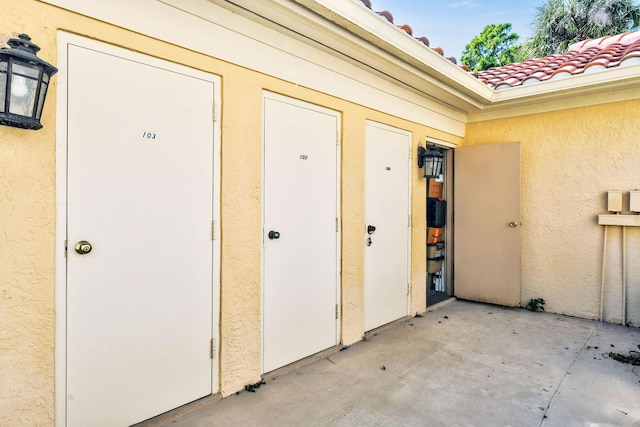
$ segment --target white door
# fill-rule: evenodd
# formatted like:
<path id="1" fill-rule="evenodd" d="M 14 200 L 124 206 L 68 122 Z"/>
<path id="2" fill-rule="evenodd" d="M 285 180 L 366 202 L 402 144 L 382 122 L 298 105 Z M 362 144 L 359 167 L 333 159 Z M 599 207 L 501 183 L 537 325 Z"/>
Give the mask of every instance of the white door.
<path id="1" fill-rule="evenodd" d="M 367 122 L 366 130 L 365 181 L 365 324 L 365 332 L 407 315 L 408 311 L 410 204 L 410 181 L 409 152 L 411 144 L 411 133 L 372 122 Z"/>
<path id="2" fill-rule="evenodd" d="M 122 426 L 136 423 L 217 391 L 217 362 L 211 358 L 212 339 L 218 326 L 213 314 L 217 291 L 213 284 L 214 269 L 212 248 L 214 125 L 212 118 L 214 83 L 162 68 L 163 62 L 110 47 L 109 54 L 78 46 L 68 45 L 68 138 L 67 242 L 67 422 L 68 426 Z"/>
<path id="3" fill-rule="evenodd" d="M 338 169 L 337 147 L 339 124 L 339 113 L 308 104 L 267 93 L 264 98 L 264 208 L 263 303 L 263 371 L 268 372 L 338 344 L 338 229 L 337 225 Z"/>
<path id="4" fill-rule="evenodd" d="M 511 143 L 484 145 L 455 148 L 454 153 L 454 222 L 455 226 L 454 249 L 454 295 L 459 298 L 508 306 L 518 306 L 520 302 L 520 143 Z"/>

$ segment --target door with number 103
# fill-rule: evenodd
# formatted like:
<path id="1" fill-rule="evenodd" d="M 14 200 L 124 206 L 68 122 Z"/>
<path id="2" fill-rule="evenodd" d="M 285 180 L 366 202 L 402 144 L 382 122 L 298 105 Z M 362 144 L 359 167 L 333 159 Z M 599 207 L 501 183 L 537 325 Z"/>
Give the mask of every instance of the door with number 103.
<path id="1" fill-rule="evenodd" d="M 66 377 L 65 386 L 66 426 L 120 426 L 134 424 L 218 391 L 218 370 L 214 344 L 218 331 L 218 267 L 211 229 L 217 207 L 214 197 L 214 126 L 212 108 L 218 87 L 214 76 L 104 44 L 85 40 L 66 45 L 67 107 L 67 218 L 65 238 L 68 242 L 65 297 L 66 305 Z"/>

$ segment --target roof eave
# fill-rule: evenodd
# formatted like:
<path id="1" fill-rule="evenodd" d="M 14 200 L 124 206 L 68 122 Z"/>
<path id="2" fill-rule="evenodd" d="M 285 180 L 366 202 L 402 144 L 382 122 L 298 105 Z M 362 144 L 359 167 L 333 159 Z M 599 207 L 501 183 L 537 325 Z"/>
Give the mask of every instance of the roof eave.
<path id="1" fill-rule="evenodd" d="M 392 54 L 399 59 L 414 66 L 427 74 L 448 85 L 451 89 L 473 97 L 477 100 L 490 100 L 493 92 L 490 88 L 443 56 L 387 22 L 384 18 L 371 11 L 359 1 L 331 0 L 293 0 L 375 46 Z"/>
<path id="2" fill-rule="evenodd" d="M 639 65 L 625 66 L 603 70 L 599 72 L 576 75 L 563 79 L 551 80 L 543 82 L 494 91 L 494 95 L 490 106 L 471 111 L 468 118 L 469 122 L 543 112 L 575 107 L 622 101 L 637 98 L 640 92 L 640 63 Z"/>
<path id="3" fill-rule="evenodd" d="M 459 112 L 466 114 L 469 122 L 487 119 L 505 117 L 583 105 L 588 105 L 596 99 L 600 102 L 610 102 L 635 96 L 640 89 L 640 66 L 627 66 L 573 76 L 565 79 L 557 79 L 500 90 L 494 90 L 438 53 L 355 0 L 226 0 L 207 0 L 261 22 L 289 31 L 291 35 L 326 50 L 351 62 L 362 68 L 402 85 Z M 614 91 L 616 96 L 608 96 Z"/>
<path id="4" fill-rule="evenodd" d="M 423 94 L 428 97 L 456 110 L 465 113 L 476 110 L 490 104 L 494 91 L 441 55 L 371 11 L 359 1 L 331 0 L 231 0 L 207 0 L 213 3 L 245 14 L 249 19 L 259 19 L 285 29 L 309 42 L 329 49 L 363 68 L 393 80 Z"/>

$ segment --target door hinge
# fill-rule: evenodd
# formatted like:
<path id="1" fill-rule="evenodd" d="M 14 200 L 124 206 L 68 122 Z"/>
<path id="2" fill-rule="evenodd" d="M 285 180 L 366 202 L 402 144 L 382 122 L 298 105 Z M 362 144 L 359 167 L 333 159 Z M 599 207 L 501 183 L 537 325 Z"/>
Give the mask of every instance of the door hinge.
<path id="1" fill-rule="evenodd" d="M 266 242 L 266 238 L 265 238 L 267 233 L 266 230 L 267 229 L 266 224 L 263 224 L 263 232 L 262 236 L 263 242 L 263 249 L 266 249 L 267 247 Z"/>
<path id="2" fill-rule="evenodd" d="M 212 104 L 212 121 L 215 122 L 217 121 L 216 104 L 214 101 Z"/>
<path id="3" fill-rule="evenodd" d="M 339 232 L 339 217 L 336 217 L 336 222 L 335 220 L 336 226 L 336 232 Z"/>
<path id="4" fill-rule="evenodd" d="M 210 342 L 210 357 L 211 359 L 215 359 L 216 355 L 216 342 L 215 338 L 212 338 Z"/>
<path id="5" fill-rule="evenodd" d="M 67 254 L 68 242 L 66 239 L 64 242 L 64 257 L 67 258 Z"/>
<path id="6" fill-rule="evenodd" d="M 338 319 L 339 317 L 339 306 L 337 303 L 335 306 L 335 319 Z"/>
<path id="7" fill-rule="evenodd" d="M 216 220 L 213 220 L 211 223 L 211 240 L 216 240 Z"/>
<path id="8" fill-rule="evenodd" d="M 408 215 L 408 228 L 411 228 L 411 219 L 412 219 L 411 215 Z"/>
<path id="9" fill-rule="evenodd" d="M 410 295 L 411 286 L 409 282 L 407 284 L 407 295 Z"/>
<path id="10" fill-rule="evenodd" d="M 336 146 L 339 146 L 339 132 L 340 131 L 336 130 Z"/>

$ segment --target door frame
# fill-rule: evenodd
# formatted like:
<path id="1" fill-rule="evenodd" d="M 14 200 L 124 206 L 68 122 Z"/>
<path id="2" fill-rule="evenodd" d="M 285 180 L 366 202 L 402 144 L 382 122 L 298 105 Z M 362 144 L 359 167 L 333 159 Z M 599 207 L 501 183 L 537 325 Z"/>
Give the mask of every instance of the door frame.
<path id="1" fill-rule="evenodd" d="M 365 122 L 365 152 L 368 141 L 366 139 L 366 127 L 371 126 L 388 131 L 394 132 L 408 136 L 407 152 L 407 187 L 408 195 L 407 214 L 408 218 L 407 241 L 407 282 L 406 315 L 411 315 L 411 308 L 412 294 L 411 290 L 412 276 L 412 234 L 413 230 L 412 217 L 412 209 L 413 205 L 412 200 L 413 190 L 412 173 L 412 162 L 413 158 L 412 154 L 413 146 L 413 132 L 379 122 L 367 119 Z M 365 190 L 365 200 L 364 211 L 365 225 L 367 218 L 367 212 L 366 193 L 367 183 L 365 179 L 364 186 Z M 366 264 L 365 267 L 364 276 L 365 290 L 366 293 Z M 365 178 L 366 178 L 366 167 L 365 163 Z M 365 238 L 368 237 L 364 230 Z M 365 306 L 362 310 L 366 310 Z"/>
<path id="2" fill-rule="evenodd" d="M 453 261 L 455 248 L 453 244 L 454 241 L 455 227 L 453 219 L 453 213 L 455 209 L 454 201 L 454 179 L 455 149 L 461 146 L 433 137 L 427 136 L 424 143 L 433 145 L 445 151 L 443 175 L 444 175 L 443 192 L 444 199 L 447 200 L 446 224 L 444 228 L 445 256 L 444 260 L 445 280 L 445 289 L 450 298 L 454 297 L 455 280 L 453 268 Z M 428 189 L 425 189 L 424 197 L 425 203 L 424 208 L 426 212 L 426 202 Z"/>
<path id="3" fill-rule="evenodd" d="M 260 322 L 261 326 L 260 355 L 261 372 L 265 374 L 264 367 L 264 291 L 265 283 L 264 270 L 266 241 L 265 240 L 266 231 L 265 226 L 265 208 L 264 204 L 266 192 L 265 179 L 265 168 L 266 150 L 264 126 L 266 99 L 288 103 L 292 105 L 335 116 L 337 120 L 336 151 L 336 210 L 335 214 L 337 219 L 336 246 L 336 274 L 335 281 L 336 285 L 335 296 L 338 307 L 337 316 L 335 320 L 335 326 L 336 346 L 341 342 L 342 305 L 341 296 L 341 236 L 342 222 L 340 213 L 341 207 L 341 172 L 340 168 L 341 162 L 341 151 L 342 133 L 341 129 L 342 117 L 341 112 L 291 97 L 264 90 L 262 90 L 262 130 L 261 139 L 262 147 L 261 176 L 262 180 L 261 205 L 262 242 L 261 255 L 260 282 L 260 303 L 261 315 Z"/>
<path id="4" fill-rule="evenodd" d="M 67 232 L 67 157 L 68 89 L 67 82 L 69 69 L 68 58 L 68 46 L 73 45 L 120 57 L 211 82 L 214 86 L 214 114 L 216 118 L 213 124 L 213 220 L 215 225 L 213 245 L 212 276 L 212 317 L 211 321 L 212 335 L 216 344 L 216 354 L 220 355 L 220 231 L 220 172 L 221 136 L 219 119 L 221 107 L 221 80 L 219 76 L 174 63 L 148 55 L 61 31 L 57 32 L 58 65 L 59 69 L 56 96 L 56 145 L 55 149 L 56 175 L 56 202 L 54 284 L 55 300 L 55 326 L 54 391 L 55 425 L 66 426 L 66 386 L 67 368 L 66 364 L 67 322 L 66 286 L 67 282 L 66 236 Z M 220 391 L 220 365 L 218 356 L 212 367 L 212 394 Z"/>

